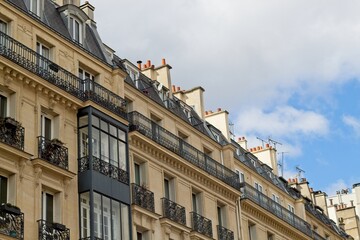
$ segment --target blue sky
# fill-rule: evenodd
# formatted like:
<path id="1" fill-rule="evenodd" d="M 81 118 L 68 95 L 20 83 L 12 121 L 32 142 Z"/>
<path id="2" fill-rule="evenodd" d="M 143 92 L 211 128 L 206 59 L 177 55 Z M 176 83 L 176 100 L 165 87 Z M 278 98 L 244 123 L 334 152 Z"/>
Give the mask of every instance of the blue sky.
<path id="1" fill-rule="evenodd" d="M 229 111 L 237 136 L 246 136 L 251 146 L 261 145 L 256 136 L 265 139 L 269 137 L 282 143 L 278 148 L 279 152 L 285 151 L 285 178 L 296 175 L 296 165 L 305 171 L 304 175 L 315 190 L 322 190 L 330 194 L 341 188 L 347 188 L 360 181 L 358 172 L 360 153 L 359 141 L 360 135 L 360 101 L 358 94 L 360 87 L 360 1 L 354 0 L 271 0 L 222 0 L 136 0 L 89 0 L 95 7 L 95 19 L 103 42 L 113 48 L 119 56 L 135 62 L 139 60 L 145 61 L 149 59 L 156 65 L 160 64 L 162 58 L 166 58 L 168 64 L 172 66 L 172 83 L 184 89 L 201 86 L 205 89 L 205 110 L 214 110 L 220 107 Z"/>

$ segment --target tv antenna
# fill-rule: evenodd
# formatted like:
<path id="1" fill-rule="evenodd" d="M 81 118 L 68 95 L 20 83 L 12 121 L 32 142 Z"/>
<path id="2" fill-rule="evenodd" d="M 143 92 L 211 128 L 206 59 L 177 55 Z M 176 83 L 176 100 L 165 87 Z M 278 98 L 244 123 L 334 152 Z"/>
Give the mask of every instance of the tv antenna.
<path id="1" fill-rule="evenodd" d="M 281 173 L 281 177 L 283 177 L 284 163 L 284 154 L 289 153 L 287 152 L 281 152 L 277 154 L 281 154 L 281 159 L 279 163 L 278 161 L 278 166 L 280 167 Z"/>
<path id="2" fill-rule="evenodd" d="M 260 138 L 261 137 L 255 137 L 262 142 L 262 146 L 264 149 L 264 143 L 269 143 L 265 140 Z"/>
<path id="3" fill-rule="evenodd" d="M 301 178 L 301 174 L 306 172 L 298 166 L 296 166 L 296 171 L 297 169 L 298 173 L 297 175 L 299 179 Z"/>
<path id="4" fill-rule="evenodd" d="M 276 150 L 276 146 L 277 144 L 281 145 L 283 144 L 279 142 L 274 140 L 269 137 L 268 140 L 269 143 L 273 144 L 273 145 Z"/>

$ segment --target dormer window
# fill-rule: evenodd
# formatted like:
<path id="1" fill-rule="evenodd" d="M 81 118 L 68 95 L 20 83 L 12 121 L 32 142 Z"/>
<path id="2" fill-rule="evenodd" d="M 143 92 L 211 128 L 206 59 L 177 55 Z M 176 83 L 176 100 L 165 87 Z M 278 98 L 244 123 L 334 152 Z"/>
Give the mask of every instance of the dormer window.
<path id="1" fill-rule="evenodd" d="M 76 42 L 81 44 L 82 42 L 82 24 L 76 19 L 72 17 L 70 17 L 70 33 L 72 37 L 72 39 Z"/>
<path id="2" fill-rule="evenodd" d="M 41 8 L 40 0 L 30 0 L 30 11 L 35 14 L 35 15 L 40 16 L 40 6 Z"/>

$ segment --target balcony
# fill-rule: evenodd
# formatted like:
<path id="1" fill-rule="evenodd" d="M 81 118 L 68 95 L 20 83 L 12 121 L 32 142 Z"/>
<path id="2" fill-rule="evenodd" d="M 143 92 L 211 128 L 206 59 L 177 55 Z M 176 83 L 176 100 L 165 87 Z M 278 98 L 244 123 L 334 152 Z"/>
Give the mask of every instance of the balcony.
<path id="1" fill-rule="evenodd" d="M 104 175 L 112 178 L 120 182 L 127 184 L 129 184 L 129 173 L 126 171 L 106 161 L 100 159 L 100 158 L 93 156 L 91 160 L 88 156 L 82 158 L 80 158 L 78 162 L 78 168 L 79 172 L 83 172 L 91 169 Z M 92 160 L 92 165 L 91 167 L 90 163 Z"/>
<path id="2" fill-rule="evenodd" d="M 166 198 L 162 198 L 163 214 L 163 216 L 177 223 L 181 224 L 185 226 L 186 224 L 186 216 L 185 207 L 182 206 Z"/>
<path id="3" fill-rule="evenodd" d="M 251 186 L 245 183 L 243 190 L 243 194 L 241 199 L 248 199 L 255 203 L 259 205 L 273 214 L 289 224 L 312 238 L 312 231 L 310 225 L 302 219 L 297 216 L 271 199 Z"/>
<path id="4" fill-rule="evenodd" d="M 221 240 L 234 240 L 234 235 L 233 231 L 230 230 L 224 227 L 218 225 L 217 227 L 218 233 L 218 239 Z"/>
<path id="5" fill-rule="evenodd" d="M 132 203 L 139 206 L 152 212 L 155 212 L 154 195 L 154 193 L 141 186 L 134 183 L 132 183 Z"/>
<path id="6" fill-rule="evenodd" d="M 189 162 L 198 167 L 232 187 L 239 190 L 240 188 L 239 178 L 237 174 L 230 169 L 226 167 L 192 146 L 188 143 L 182 140 L 182 139 L 163 128 L 141 114 L 137 112 L 129 112 L 130 132 L 135 130 L 171 151 L 177 154 Z"/>
<path id="7" fill-rule="evenodd" d="M 192 225 L 192 229 L 195 231 L 208 237 L 211 238 L 213 237 L 212 228 L 212 222 L 211 220 L 204 217 L 195 212 L 191 212 Z"/>
<path id="8" fill-rule="evenodd" d="M 24 129 L 19 122 L 18 122 L 12 118 L 6 117 L 8 118 L 4 118 L 0 119 L 0 141 L 12 146 L 21 150 L 24 150 Z"/>
<path id="9" fill-rule="evenodd" d="M 327 240 L 324 238 L 316 232 L 314 230 L 313 232 L 313 239 L 316 240 Z"/>
<path id="10" fill-rule="evenodd" d="M 0 55 L 6 58 L 20 66 L 70 94 L 82 101 L 90 100 L 94 102 L 125 119 L 127 118 L 126 109 L 126 101 L 122 98 L 99 84 L 89 79 L 83 80 L 46 58 L 40 55 L 34 51 L 2 32 L 0 32 Z"/>
<path id="11" fill-rule="evenodd" d="M 61 168 L 68 170 L 68 148 L 64 147 L 62 142 L 56 139 L 52 139 L 52 140 L 45 139 L 45 137 L 39 136 L 38 139 L 38 152 L 39 158 L 43 159 L 52 164 Z"/>
<path id="12" fill-rule="evenodd" d="M 24 240 L 24 215 L 20 210 L 18 207 L 10 205 L 11 204 L 2 204 L 0 207 L 0 234 L 6 235 L 16 239 Z"/>
<path id="13" fill-rule="evenodd" d="M 43 220 L 38 220 L 39 231 L 39 240 L 55 239 L 58 240 L 70 240 L 70 230 L 64 225 L 57 223 L 53 223 Z"/>

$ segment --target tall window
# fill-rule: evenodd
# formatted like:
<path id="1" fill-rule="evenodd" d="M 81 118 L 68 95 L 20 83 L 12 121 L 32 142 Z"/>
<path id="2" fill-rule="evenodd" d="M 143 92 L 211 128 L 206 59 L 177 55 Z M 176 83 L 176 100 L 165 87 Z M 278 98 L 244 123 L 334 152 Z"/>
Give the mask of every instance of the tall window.
<path id="1" fill-rule="evenodd" d="M 7 33 L 7 23 L 4 21 L 0 19 L 0 32 Z"/>
<path id="2" fill-rule="evenodd" d="M 294 207 L 293 206 L 289 204 L 288 206 L 288 210 L 293 213 L 295 213 Z"/>
<path id="3" fill-rule="evenodd" d="M 41 136 L 48 140 L 51 140 L 53 137 L 53 118 L 47 114 L 43 113 L 41 116 Z"/>
<path id="4" fill-rule="evenodd" d="M 201 214 L 200 203 L 200 193 L 193 192 L 192 195 L 192 211 L 197 213 L 200 214 Z"/>
<path id="5" fill-rule="evenodd" d="M 83 80 L 91 80 L 89 81 L 85 81 L 89 83 L 88 84 L 87 86 L 85 83 L 83 91 L 84 90 L 93 90 L 93 83 L 95 80 L 95 75 L 81 68 L 79 68 L 78 71 L 79 78 Z"/>
<path id="6" fill-rule="evenodd" d="M 94 237 L 101 239 L 107 240 L 116 239 L 123 240 L 128 239 L 130 233 L 129 230 L 129 209 L 128 205 L 121 203 L 117 201 L 101 195 L 97 193 L 94 193 L 94 214 L 93 218 L 94 224 Z M 89 192 L 80 195 L 80 201 L 81 236 L 83 238 L 90 237 L 91 233 L 90 228 L 90 207 Z"/>
<path id="7" fill-rule="evenodd" d="M 47 221 L 48 222 L 53 222 L 54 220 L 54 195 L 50 193 L 42 191 L 42 219 Z"/>
<path id="8" fill-rule="evenodd" d="M 47 61 L 45 60 L 50 58 L 50 48 L 40 42 L 37 42 L 37 53 L 42 57 L 39 57 L 37 63 L 41 68 L 46 69 L 47 69 L 48 65 Z"/>
<path id="9" fill-rule="evenodd" d="M 8 178 L 1 176 L 0 177 L 0 204 L 5 203 L 9 202 L 8 201 L 7 197 L 8 195 Z"/>
<path id="10" fill-rule="evenodd" d="M 8 116 L 8 100 L 7 96 L 1 95 L 0 96 L 0 118 L 4 118 Z"/>
<path id="11" fill-rule="evenodd" d="M 168 178 L 170 177 L 165 177 L 164 180 L 164 197 L 172 201 L 176 200 L 175 199 L 174 183 L 174 179 Z"/>
<path id="12" fill-rule="evenodd" d="M 30 11 L 38 16 L 40 16 L 40 6 L 41 8 L 40 0 L 30 0 Z"/>
<path id="13" fill-rule="evenodd" d="M 252 240 L 257 240 L 256 235 L 256 225 L 252 223 L 249 222 L 248 229 L 249 235 L 249 239 Z"/>
<path id="14" fill-rule="evenodd" d="M 70 33 L 72 37 L 73 40 L 78 43 L 82 43 L 82 24 L 76 19 L 72 17 L 70 17 Z"/>
<path id="15" fill-rule="evenodd" d="M 258 191 L 262 193 L 263 192 L 263 188 L 262 185 L 258 184 L 260 183 L 255 182 L 255 187 Z"/>
<path id="16" fill-rule="evenodd" d="M 218 204 L 217 209 L 218 225 L 221 226 L 225 226 L 225 206 L 221 205 L 219 205 Z"/>

